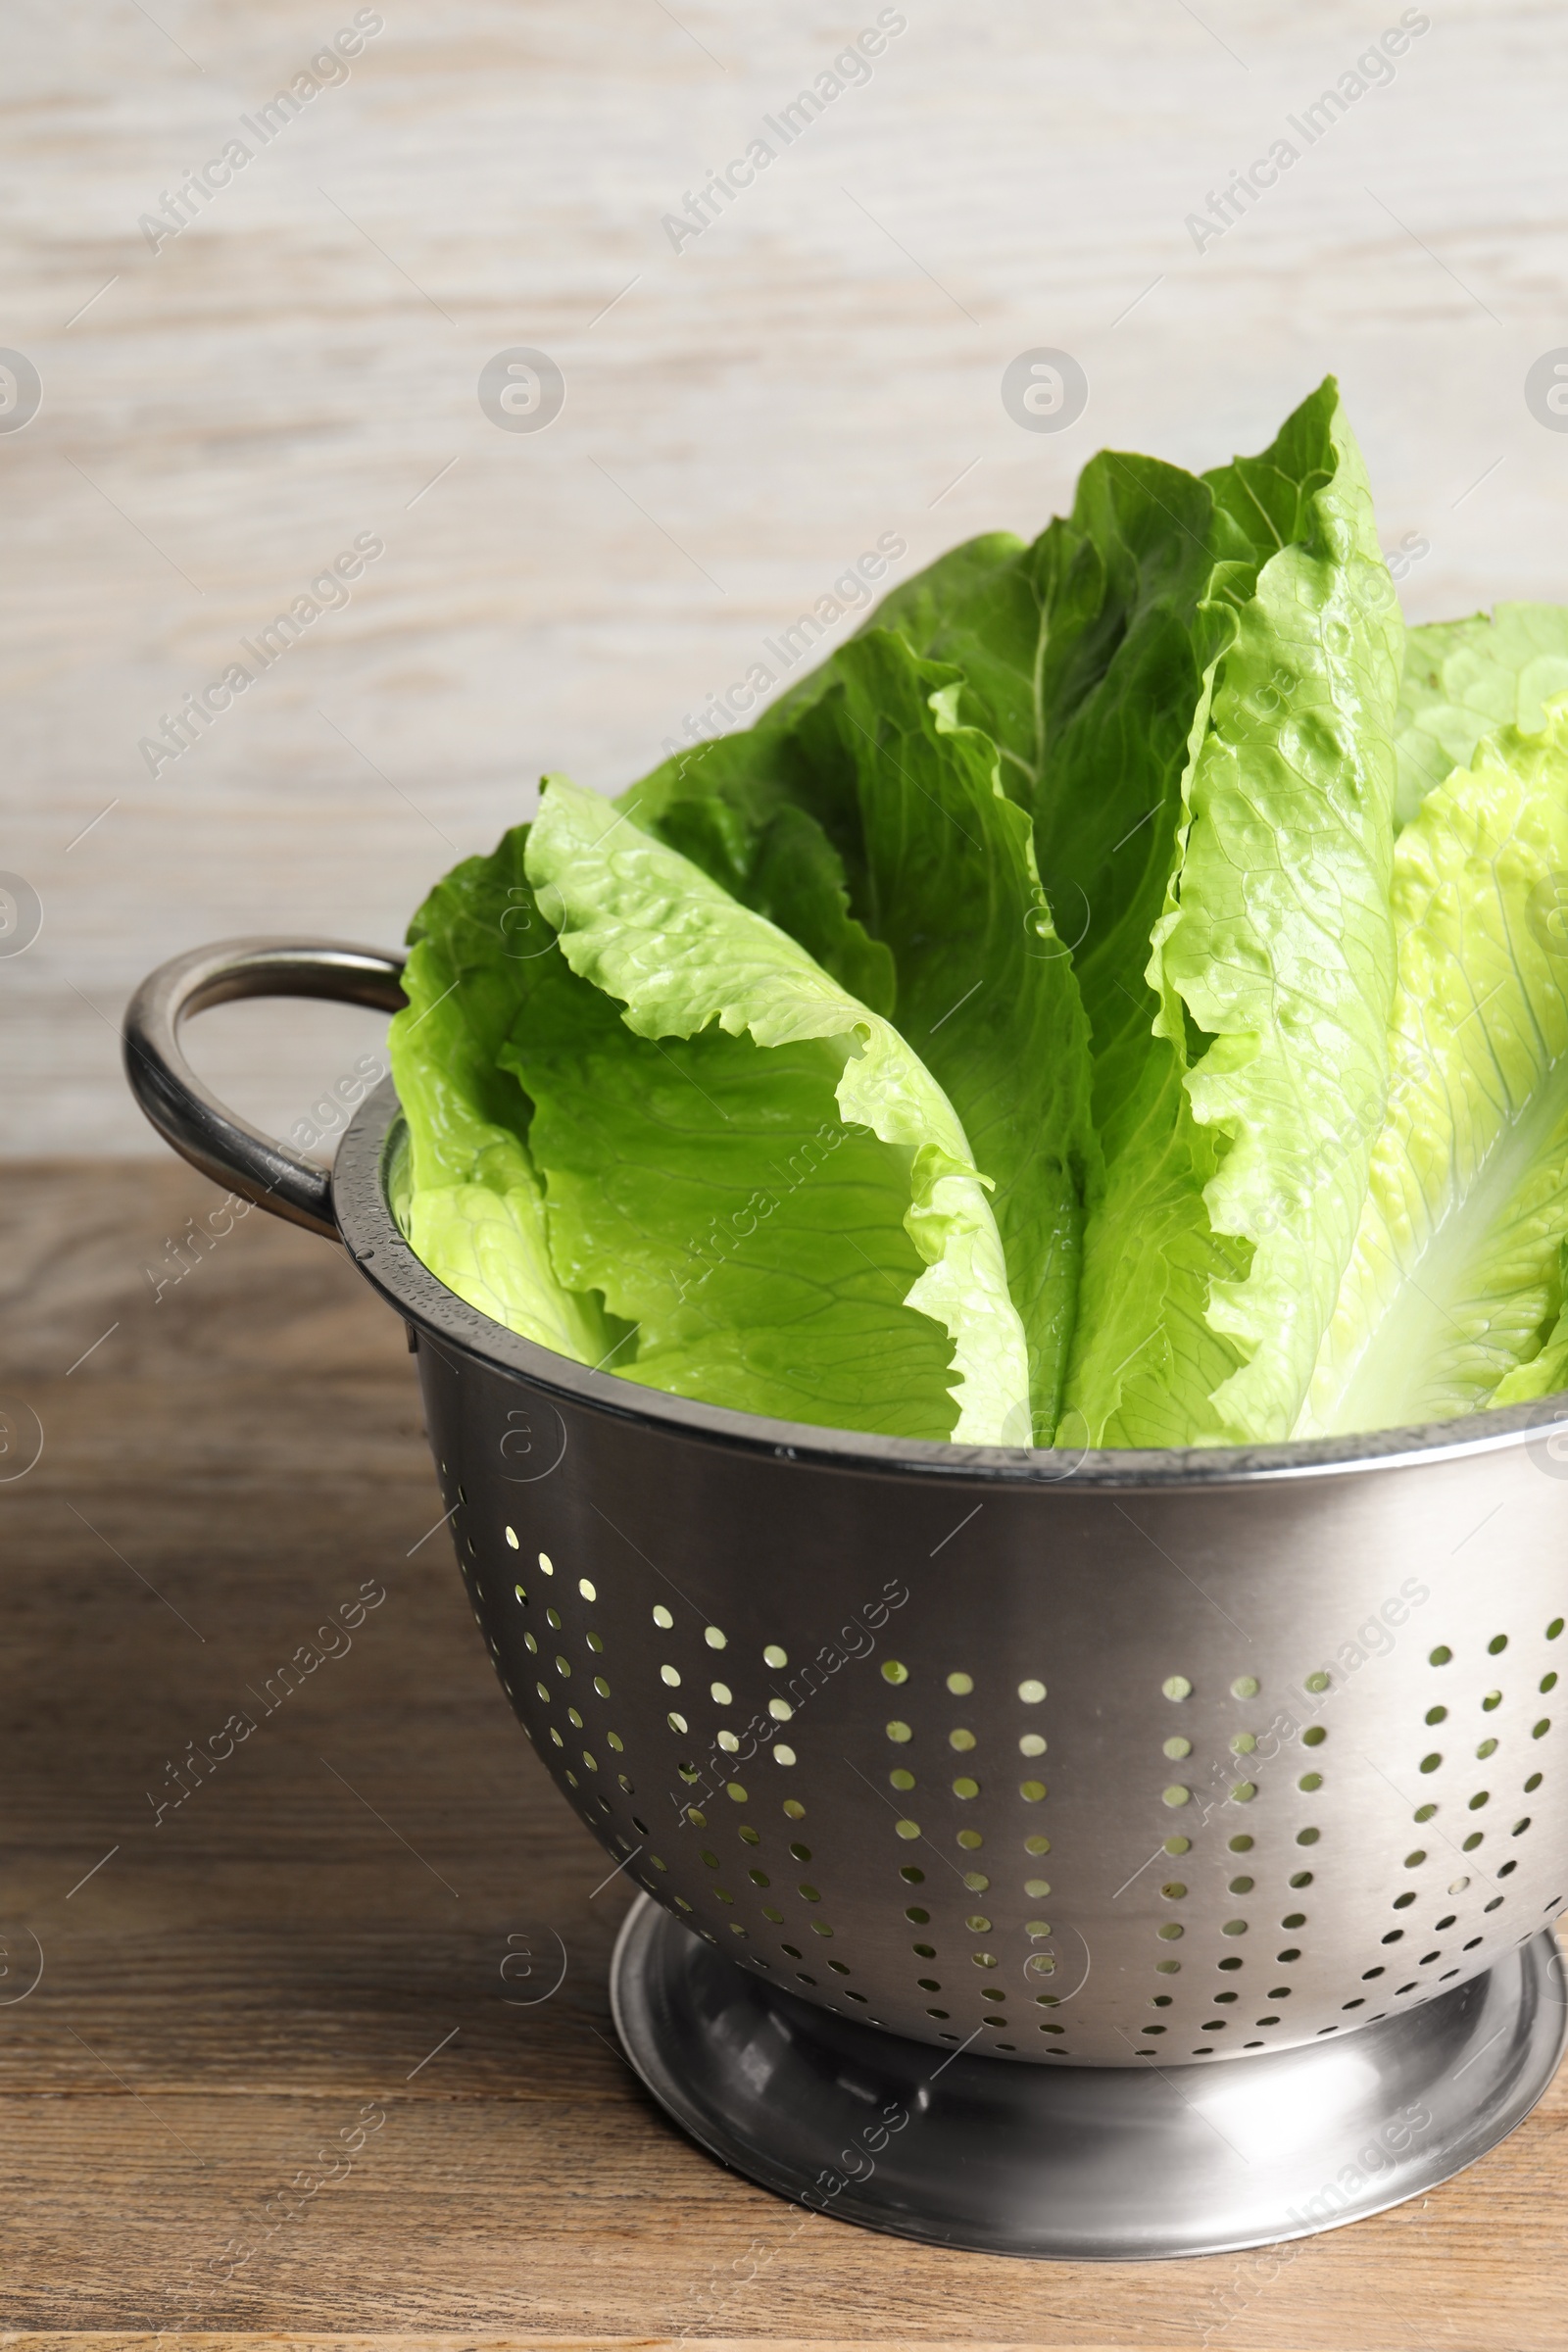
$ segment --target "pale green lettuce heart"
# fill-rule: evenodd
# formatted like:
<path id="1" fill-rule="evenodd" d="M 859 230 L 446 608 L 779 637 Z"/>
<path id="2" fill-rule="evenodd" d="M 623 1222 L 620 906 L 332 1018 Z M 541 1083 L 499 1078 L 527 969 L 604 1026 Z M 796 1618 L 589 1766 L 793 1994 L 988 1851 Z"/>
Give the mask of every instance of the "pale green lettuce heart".
<path id="1" fill-rule="evenodd" d="M 1388 1117 L 1377 1134 L 1359 1228 L 1297 1434 L 1311 1435 L 1421 1423 L 1555 1392 L 1568 1376 L 1561 1327 L 1563 1246 L 1568 1220 L 1568 711 L 1559 704 L 1542 734 L 1506 729 L 1427 797 L 1396 844 L 1393 887 L 1399 974 L 1391 1026 L 1394 1081 Z"/>
<path id="2" fill-rule="evenodd" d="M 573 973 L 625 1005 L 624 1023 L 637 1037 L 693 1039 L 711 1025 L 767 1051 L 832 1041 L 843 1062 L 834 1092 L 840 1117 L 906 1154 L 905 1228 L 925 1267 L 903 1300 L 946 1331 L 952 1344 L 956 1443 L 1029 1443 L 1028 1353 L 1020 1317 L 1008 1294 L 1002 1242 L 963 1129 L 949 1101 L 901 1034 L 838 984 L 785 931 L 740 905 L 696 866 L 591 793 L 551 777 L 527 845 L 527 876 L 560 914 L 560 946 Z"/>
<path id="3" fill-rule="evenodd" d="M 402 979 L 408 1005 L 390 1023 L 388 1052 L 407 1129 L 405 1215 L 408 1239 L 423 1264 L 468 1304 L 521 1335 L 578 1361 L 594 1363 L 619 1340 L 624 1326 L 606 1316 L 600 1298 L 568 1291 L 557 1277 L 548 1248 L 543 1191 L 524 1139 L 530 1106 L 497 1060 L 538 955 L 557 952 L 524 878 L 521 830 L 508 835 L 491 858 L 467 859 L 437 885 L 410 926 L 411 951 Z"/>
<path id="4" fill-rule="evenodd" d="M 1468 766 L 1481 739 L 1510 725 L 1531 733 L 1543 727 L 1546 703 L 1568 690 L 1568 606 L 1513 603 L 1457 621 L 1417 625 L 1408 631 L 1396 731 L 1397 773 L 1396 817 L 1401 827 L 1414 817 L 1426 794 L 1457 767 Z"/>
<path id="5" fill-rule="evenodd" d="M 1203 1192 L 1212 1228 L 1252 1247 L 1247 1274 L 1212 1282 L 1205 1320 L 1240 1358 L 1213 1397 L 1214 1437 L 1239 1443 L 1284 1439 L 1296 1422 L 1355 1236 L 1375 1129 L 1385 1102 L 1395 961 L 1389 892 L 1393 840 L 1393 724 L 1404 632 L 1378 544 L 1364 466 L 1331 381 L 1289 419 L 1272 450 L 1208 475 L 1217 498 L 1264 555 L 1254 595 L 1241 607 L 1187 789 L 1189 814 L 1180 871 L 1155 934 L 1151 975 L 1162 990 L 1168 1034 L 1184 1015 L 1210 1043 L 1185 1080 L 1195 1120 L 1211 1134 L 1217 1165 Z"/>

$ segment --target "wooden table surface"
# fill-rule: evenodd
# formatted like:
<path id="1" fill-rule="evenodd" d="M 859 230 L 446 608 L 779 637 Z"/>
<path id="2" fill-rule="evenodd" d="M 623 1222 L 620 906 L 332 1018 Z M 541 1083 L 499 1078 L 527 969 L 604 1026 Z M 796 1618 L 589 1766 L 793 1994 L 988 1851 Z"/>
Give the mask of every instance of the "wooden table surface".
<path id="1" fill-rule="evenodd" d="M 1140 2352 L 1532 2352 L 1568 2343 L 1561 2270 L 1568 2161 L 1568 2076 L 1509 2141 L 1439 2192 L 1373 2221 L 1270 2254 L 1109 2270 L 937 2252 L 802 2213 L 722 2171 L 662 2120 L 617 2054 L 606 2000 L 607 1958 L 627 1895 L 529 1753 L 483 1653 L 448 1548 L 402 1330 L 332 1248 L 256 1213 L 156 1301 L 145 1269 L 216 1196 L 178 1162 L 15 1164 L 4 1173 L 2 1399 L 42 1425 L 41 1458 L 0 1489 L 5 1866 L 0 1886 L 0 2345 L 235 2344 L 659 2345 L 690 2335 L 729 2345 L 1140 2347 Z M 258 1729 L 176 1808 L 171 1767 L 241 1708 Z M 277 2199 L 330 2139 L 347 2166 L 286 2220 Z M 275 1670 L 312 1643 L 320 1661 L 285 1699 Z"/>

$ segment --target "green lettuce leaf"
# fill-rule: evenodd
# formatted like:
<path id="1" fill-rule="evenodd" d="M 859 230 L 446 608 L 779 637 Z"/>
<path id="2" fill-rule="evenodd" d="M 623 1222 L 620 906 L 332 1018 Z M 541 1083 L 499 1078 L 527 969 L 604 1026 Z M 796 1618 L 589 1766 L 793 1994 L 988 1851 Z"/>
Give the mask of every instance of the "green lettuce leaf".
<path id="1" fill-rule="evenodd" d="M 621 807 L 755 911 L 777 923 L 860 1000 L 899 1023 L 954 1104 L 979 1166 L 992 1181 L 1010 1288 L 1029 1340 L 1033 1432 L 1047 1443 L 1054 1430 L 1078 1294 L 1084 1193 L 1098 1153 L 1089 1113 L 1087 1039 L 1070 954 L 1056 935 L 1034 866 L 1028 815 L 1002 791 L 996 744 L 964 720 L 957 671 L 916 660 L 903 636 L 874 628 L 840 649 L 788 727 L 758 727 L 670 763 L 623 797 Z"/>
<path id="2" fill-rule="evenodd" d="M 842 987 L 784 931 L 737 902 L 692 863 L 593 794 L 549 778 L 527 847 L 528 879 L 560 915 L 560 948 L 573 974 L 626 1008 L 615 1025 L 579 1001 L 576 1036 L 528 1017 L 508 1045 L 537 1108 L 529 1140 L 549 1178 L 552 1249 L 568 1281 L 603 1290 L 612 1307 L 639 1325 L 630 1376 L 757 1410 L 832 1423 L 909 1430 L 911 1416 L 957 1404 L 950 1433 L 958 1443 L 1029 1443 L 1027 1348 L 985 1187 L 954 1107 L 900 1033 Z M 957 1376 L 945 1392 L 885 1362 L 865 1282 L 886 1298 L 889 1235 L 910 1250 L 912 1278 L 877 1310 L 926 1318 L 949 1338 L 943 1368 Z M 744 1185 L 741 1248 L 713 1242 L 703 1281 L 691 1275 L 705 1180 L 710 1194 Z M 824 1124 L 849 1131 L 833 1153 L 833 1183 L 790 1176 L 790 1146 Z M 652 1171 L 643 1161 L 649 1126 L 679 1136 Z M 653 1059 L 642 1039 L 672 1072 L 657 1102 L 647 1088 Z M 740 1384 L 717 1390 L 707 1385 L 722 1372 Z M 843 1269 L 857 1240 L 861 1268 Z"/>
<path id="3" fill-rule="evenodd" d="M 1246 1275 L 1212 1283 L 1205 1321 L 1236 1348 L 1240 1365 L 1214 1392 L 1215 1435 L 1239 1443 L 1286 1438 L 1297 1419 L 1354 1240 L 1374 1136 L 1386 1098 L 1395 957 L 1390 903 L 1395 764 L 1391 740 L 1404 636 L 1396 599 L 1378 546 L 1365 471 L 1331 379 L 1289 419 L 1270 451 L 1208 475 L 1217 500 L 1264 556 L 1254 594 L 1240 610 L 1187 788 L 1188 821 L 1180 871 L 1153 938 L 1168 1035 L 1180 1014 L 1207 1045 L 1185 1080 L 1195 1121 L 1212 1135 L 1217 1164 L 1203 1191 L 1213 1230 L 1252 1245 Z"/>
<path id="4" fill-rule="evenodd" d="M 1564 1242 L 1568 1232 L 1568 710 L 1556 706 L 1544 730 L 1531 736 L 1511 727 L 1480 747 L 1474 763 L 1430 792 L 1396 845 L 1393 888 L 1399 970 L 1391 1030 L 1395 1078 L 1389 1113 L 1376 1138 L 1367 1196 L 1334 1317 L 1325 1336 L 1298 1435 L 1417 1424 L 1556 1392 L 1568 1378 L 1562 1327 Z"/>
<path id="5" fill-rule="evenodd" d="M 575 1360 L 594 1364 L 620 1340 L 623 1330 L 592 1293 L 573 1293 L 558 1280 L 549 1251 L 543 1188 L 524 1140 L 531 1107 L 498 1060 L 530 975 L 543 956 L 560 960 L 552 930 L 539 913 L 522 866 L 526 828 L 508 834 L 492 857 L 465 860 L 437 886 L 414 918 L 403 983 L 408 1004 L 389 1024 L 389 1055 L 409 1137 L 404 1175 L 408 1240 L 426 1267 L 468 1303 L 507 1327 Z"/>
<path id="6" fill-rule="evenodd" d="M 1546 703 L 1568 690 L 1568 608 L 1551 604 L 1499 604 L 1492 614 L 1413 627 L 1408 631 L 1396 730 L 1397 768 L 1396 824 L 1411 822 L 1427 794 L 1455 768 L 1468 767 L 1481 739 L 1510 725 L 1532 734 L 1543 727 Z"/>
<path id="7" fill-rule="evenodd" d="M 1083 1202 L 1099 1155 L 1090 1117 L 1088 1037 L 1069 952 L 1057 935 L 1035 870 L 1029 817 L 1003 790 L 996 745 L 986 733 L 963 722 L 963 681 L 950 666 L 917 661 L 902 637 L 880 629 L 851 642 L 836 658 L 837 682 L 800 729 L 805 781 L 828 834 L 840 842 L 867 928 L 892 955 L 897 1023 L 953 1103 L 978 1167 L 990 1180 L 1010 1293 L 1028 1338 L 1033 1432 L 1045 1444 L 1054 1433 L 1079 1290 Z"/>

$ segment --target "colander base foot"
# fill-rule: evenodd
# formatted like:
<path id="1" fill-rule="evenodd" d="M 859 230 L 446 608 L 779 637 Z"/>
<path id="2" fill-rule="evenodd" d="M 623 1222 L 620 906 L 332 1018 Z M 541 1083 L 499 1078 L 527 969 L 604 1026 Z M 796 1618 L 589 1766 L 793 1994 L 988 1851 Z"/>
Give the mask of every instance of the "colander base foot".
<path id="1" fill-rule="evenodd" d="M 866 2227 L 939 2244 L 1039 2259 L 1140 2260 L 1232 2251 L 1311 2234 L 1366 2216 L 1424 2192 L 1483 2155 L 1522 2120 L 1548 2084 L 1562 2051 L 1568 2012 L 1554 1936 L 1544 1929 L 1487 1972 L 1408 2012 L 1294 2049 L 1173 2069 L 1055 2067 L 941 2051 L 808 2002 L 728 1960 L 645 1895 L 626 1918 L 612 1958 L 612 1996 L 620 2041 L 655 2099 L 706 2149 L 756 2182 L 808 2208 Z"/>

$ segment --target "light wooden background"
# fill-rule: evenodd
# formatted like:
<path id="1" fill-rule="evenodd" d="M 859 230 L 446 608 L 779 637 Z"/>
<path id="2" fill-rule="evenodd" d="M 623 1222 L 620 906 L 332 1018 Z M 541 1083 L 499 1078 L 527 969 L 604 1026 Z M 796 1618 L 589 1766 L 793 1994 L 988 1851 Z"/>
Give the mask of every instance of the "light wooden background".
<path id="1" fill-rule="evenodd" d="M 1338 368 L 1370 457 L 1389 548 L 1413 531 L 1431 544 L 1402 586 L 1413 615 L 1442 616 L 1510 594 L 1568 598 L 1568 437 L 1542 429 L 1522 399 L 1529 363 L 1568 337 L 1561 185 L 1568 63 L 1549 0 L 1432 0 L 1430 30 L 1247 219 L 1200 256 L 1183 219 L 1361 53 L 1399 8 L 1250 0 L 906 0 L 907 30 L 730 213 L 677 256 L 659 220 L 877 14 L 809 0 L 384 0 L 385 30 L 182 235 L 151 254 L 136 221 L 354 15 L 350 0 L 242 8 L 232 0 L 25 0 L 7 24 L 1 339 L 39 368 L 44 407 L 25 430 L 0 437 L 5 527 L 1 862 L 41 893 L 45 928 L 26 955 L 0 959 L 0 1152 L 69 1153 L 152 1148 L 120 1083 L 114 1023 L 135 978 L 176 946 L 272 928 L 392 941 L 430 879 L 527 811 L 545 766 L 610 790 L 640 772 L 696 699 L 727 682 L 880 531 L 902 532 L 915 561 L 985 525 L 1039 526 L 1104 440 L 1201 466 L 1259 443 L 1325 368 Z M 387 544 L 360 588 L 174 766 L 150 779 L 135 744 L 361 530 Z M 351 1016 L 243 1008 L 216 1017 L 206 1054 L 252 1111 L 286 1126 L 368 1039 Z M 1088 414 L 1059 438 L 1021 432 L 999 401 L 1004 364 L 1042 343 L 1076 353 L 1092 381 Z M 569 386 L 562 417 L 539 436 L 496 430 L 474 396 L 483 362 L 516 343 L 553 353 Z"/>

